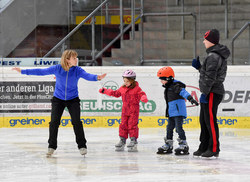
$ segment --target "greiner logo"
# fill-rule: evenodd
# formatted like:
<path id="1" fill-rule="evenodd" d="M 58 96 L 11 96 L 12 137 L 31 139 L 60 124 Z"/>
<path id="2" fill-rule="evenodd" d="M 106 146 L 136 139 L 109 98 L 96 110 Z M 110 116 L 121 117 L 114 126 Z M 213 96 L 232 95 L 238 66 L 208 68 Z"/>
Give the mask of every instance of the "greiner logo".
<path id="1" fill-rule="evenodd" d="M 168 123 L 168 119 L 166 118 L 159 118 L 161 119 L 157 119 L 159 120 L 157 121 L 159 126 L 163 126 L 163 125 Z M 183 120 L 183 124 L 189 124 L 193 121 L 192 120 L 191 118 L 187 118 Z"/>
<path id="2" fill-rule="evenodd" d="M 119 125 L 121 122 L 121 118 L 119 119 L 109 119 L 107 120 L 108 126 L 112 126 L 117 122 Z M 142 122 L 142 119 L 138 119 L 138 123 Z"/>
<path id="3" fill-rule="evenodd" d="M 88 118 L 84 119 L 82 118 L 81 120 L 83 124 L 90 125 L 94 123 L 95 121 L 96 123 L 96 119 L 92 119 Z M 70 123 L 68 122 L 71 122 L 71 119 L 62 119 L 61 122 L 62 126 L 66 126 Z"/>
<path id="4" fill-rule="evenodd" d="M 232 118 L 226 119 L 221 118 L 217 119 L 217 121 L 218 125 L 234 125 L 238 122 L 237 119 Z"/>
<path id="5" fill-rule="evenodd" d="M 27 118 L 25 119 L 11 119 L 9 122 L 11 127 L 13 127 L 17 125 L 19 123 L 22 125 L 40 125 L 46 121 L 43 119 L 31 119 Z"/>
<path id="6" fill-rule="evenodd" d="M 218 118 L 217 121 L 218 125 L 234 125 L 238 122 L 237 119 L 233 118 L 226 119 L 224 118 Z M 168 123 L 168 119 L 166 118 L 161 118 L 156 122 L 158 122 L 158 126 L 162 126 Z M 193 121 L 192 120 L 191 118 L 188 118 L 184 119 L 183 125 L 184 124 L 189 124 Z"/>

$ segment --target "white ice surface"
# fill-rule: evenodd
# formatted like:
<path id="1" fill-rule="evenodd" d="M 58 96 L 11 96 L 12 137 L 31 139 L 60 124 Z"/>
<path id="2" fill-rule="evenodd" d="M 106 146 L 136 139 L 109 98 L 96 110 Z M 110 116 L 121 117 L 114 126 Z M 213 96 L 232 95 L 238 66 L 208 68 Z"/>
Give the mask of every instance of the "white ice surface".
<path id="1" fill-rule="evenodd" d="M 199 143 L 199 129 L 186 129 L 187 140 L 190 148 L 190 155 L 186 156 L 164 155 L 156 155 L 157 148 L 163 145 L 163 138 L 165 135 L 165 129 L 161 128 L 141 128 L 138 147 L 139 152 L 135 153 L 127 152 L 127 148 L 124 152 L 115 152 L 114 146 L 118 141 L 118 128 L 85 128 L 85 134 L 88 141 L 88 154 L 84 157 L 80 155 L 76 145 L 72 128 L 59 128 L 58 147 L 54 156 L 50 158 L 46 157 L 48 134 L 48 128 L 25 128 L 27 129 L 0 128 L 0 181 L 7 182 L 61 182 L 68 181 L 72 182 L 77 181 L 99 181 L 104 182 L 109 181 L 141 181 L 145 182 L 150 181 L 187 181 L 191 182 L 195 181 L 200 182 L 228 182 L 235 181 L 246 182 L 250 181 L 250 129 L 220 129 L 220 134 L 221 150 L 219 158 L 207 159 L 193 157 L 192 154 L 197 148 Z M 176 134 L 174 146 L 177 147 Z"/>

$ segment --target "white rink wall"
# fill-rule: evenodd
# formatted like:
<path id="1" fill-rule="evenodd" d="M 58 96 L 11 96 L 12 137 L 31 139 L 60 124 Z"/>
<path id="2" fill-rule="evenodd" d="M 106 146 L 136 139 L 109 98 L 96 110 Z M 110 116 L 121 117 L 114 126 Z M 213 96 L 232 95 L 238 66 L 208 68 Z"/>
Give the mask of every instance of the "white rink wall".
<path id="1" fill-rule="evenodd" d="M 82 115 L 92 117 L 119 117 L 122 105 L 121 98 L 115 98 L 100 94 L 98 91 L 101 87 L 117 89 L 123 84 L 122 74 L 125 70 L 130 69 L 134 70 L 137 75 L 136 79 L 143 91 L 145 91 L 150 101 L 146 104 L 141 103 L 140 114 L 141 117 L 163 117 L 165 113 L 164 89 L 156 75 L 157 71 L 162 67 L 154 66 L 132 67 L 126 66 L 121 67 L 83 67 L 83 69 L 90 73 L 97 74 L 107 73 L 106 78 L 101 81 L 96 82 L 92 82 L 80 79 L 78 84 L 79 90 L 79 95 L 81 102 Z M 53 95 L 55 78 L 54 75 L 42 76 L 31 76 L 23 75 L 11 70 L 13 67 L 1 67 L 0 102 L 0 117 L 7 117 L 50 116 L 50 99 Z M 244 122 L 250 115 L 250 71 L 250 66 L 228 66 L 228 71 L 225 83 L 226 94 L 222 102 L 219 107 L 218 112 L 218 117 L 244 117 Z M 192 66 L 172 66 L 175 72 L 175 79 L 179 80 L 186 84 L 186 89 L 197 101 L 200 97 L 199 84 L 198 86 L 199 73 Z M 200 107 L 193 106 L 187 101 L 187 108 L 188 116 L 193 117 L 199 116 L 199 111 Z M 21 67 L 21 69 L 29 69 L 33 67 Z M 69 116 L 67 112 L 63 112 L 65 116 Z"/>

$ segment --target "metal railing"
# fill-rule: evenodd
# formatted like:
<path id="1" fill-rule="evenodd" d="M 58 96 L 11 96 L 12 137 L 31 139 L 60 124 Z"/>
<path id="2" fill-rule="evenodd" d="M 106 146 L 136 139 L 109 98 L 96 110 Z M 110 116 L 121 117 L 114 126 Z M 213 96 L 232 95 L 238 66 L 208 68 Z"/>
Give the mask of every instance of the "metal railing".
<path id="1" fill-rule="evenodd" d="M 225 35 L 225 38 L 228 39 L 228 31 L 229 33 L 228 26 L 228 0 L 225 0 L 225 4 L 224 2 L 225 6 L 225 11 L 224 9 L 225 13 L 224 12 L 225 16 L 224 14 L 225 18 L 225 31 L 224 29 L 225 33 L 224 31 Z M 221 4 L 222 4 L 222 0 L 221 0 Z"/>
<path id="2" fill-rule="evenodd" d="M 232 65 L 234 65 L 234 42 L 239 36 L 239 34 L 240 36 L 242 32 L 248 27 L 249 27 L 249 52 L 248 50 L 249 54 L 249 62 L 250 60 L 250 22 L 246 22 L 248 23 L 244 23 L 246 24 L 233 36 L 231 44 L 232 45 L 231 49 L 232 55 L 231 53 L 232 57 Z"/>
<path id="3" fill-rule="evenodd" d="M 112 46 L 114 42 L 115 42 L 119 39 L 123 40 L 123 36 L 122 35 L 131 28 L 131 39 L 134 40 L 135 34 L 135 22 L 137 22 L 142 16 L 142 14 L 140 14 L 136 19 L 135 16 L 135 10 L 139 9 L 137 8 L 135 8 L 135 0 L 131 0 L 131 23 L 124 28 L 123 19 L 123 0 L 120 0 L 120 33 L 105 47 L 95 56 L 95 59 L 99 58 L 108 48 Z M 143 0 L 141 0 L 141 7 L 142 9 Z"/>
<path id="4" fill-rule="evenodd" d="M 70 37 L 86 22 L 95 15 L 95 13 L 99 11 L 106 3 L 108 3 L 109 0 L 106 0 L 104 1 L 92 12 L 81 22 L 68 34 L 58 43 L 43 57 L 47 57 L 60 46 Z M 92 53 L 93 58 L 94 56 L 94 51 L 96 51 L 92 49 L 93 52 Z M 92 24 L 94 24 L 94 17 L 92 20 Z M 92 42 L 92 48 L 94 47 L 94 42 Z M 95 35 L 92 35 L 92 41 L 94 36 Z"/>
<path id="5" fill-rule="evenodd" d="M 134 40 L 135 34 L 135 30 L 134 25 L 135 27 L 135 22 L 141 19 L 141 32 L 140 30 L 141 36 L 141 49 L 140 62 L 142 65 L 145 61 L 144 60 L 144 41 L 143 34 L 144 32 L 143 23 L 142 19 L 147 16 L 183 16 L 181 17 L 188 16 L 192 16 L 194 19 L 194 47 L 193 56 L 196 57 L 197 44 L 196 31 L 196 16 L 195 14 L 190 12 L 174 13 L 144 13 L 144 0 L 141 0 L 141 10 L 140 15 L 136 18 L 134 18 L 134 15 L 136 15 L 132 12 L 135 12 L 134 0 L 131 0 L 131 24 L 129 24 L 124 30 L 123 27 L 123 20 L 122 22 L 123 16 L 123 10 L 122 1 L 124 0 L 120 0 L 120 19 L 121 17 L 120 23 L 121 21 L 120 30 L 120 34 L 115 37 L 107 46 L 96 55 L 95 59 L 96 59 L 102 55 L 112 44 L 120 38 L 121 39 L 122 39 L 122 35 L 129 29 L 131 28 L 131 39 Z M 184 34 L 184 20 L 183 18 L 182 27 L 182 38 L 185 38 L 183 34 Z"/>
<path id="6" fill-rule="evenodd" d="M 128 8 L 124 8 L 123 5 L 123 0 L 120 0 L 120 10 L 119 8 L 120 14 L 120 33 L 105 47 L 96 55 L 94 54 L 97 52 L 95 46 L 95 15 L 104 5 L 107 12 L 108 8 L 107 5 L 109 1 L 110 0 L 105 0 L 81 22 L 70 32 L 58 43 L 43 57 L 48 57 L 53 52 L 60 46 L 62 46 L 62 50 L 66 49 L 65 48 L 64 44 L 66 40 L 72 36 L 78 29 L 91 18 L 91 26 L 92 34 L 91 38 L 92 42 L 92 52 L 91 50 L 92 62 L 96 64 L 96 59 L 100 57 L 104 52 L 116 42 L 119 38 L 122 39 L 123 37 L 122 35 L 131 28 L 132 30 L 132 39 L 134 39 L 135 31 L 135 22 L 139 20 L 142 16 L 138 16 L 136 19 L 135 17 L 135 12 L 136 10 L 140 10 L 140 7 L 139 9 L 135 7 L 135 0 L 131 0 L 131 9 L 130 7 L 131 13 L 131 23 L 124 28 L 123 17 L 124 17 L 123 13 L 124 9 L 128 10 Z M 107 17 L 107 13 L 106 11 L 106 15 Z M 117 9 L 113 9 L 116 10 L 117 12 Z"/>

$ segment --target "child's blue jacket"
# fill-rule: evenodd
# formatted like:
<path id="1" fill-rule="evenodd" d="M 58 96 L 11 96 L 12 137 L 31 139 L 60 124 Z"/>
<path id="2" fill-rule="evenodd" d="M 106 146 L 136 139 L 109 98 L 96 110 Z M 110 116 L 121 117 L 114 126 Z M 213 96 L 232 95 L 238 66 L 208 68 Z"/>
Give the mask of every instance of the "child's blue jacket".
<path id="1" fill-rule="evenodd" d="M 182 116 L 186 119 L 187 115 L 185 99 L 187 99 L 190 94 L 185 90 L 185 84 L 177 80 L 174 80 L 174 81 L 165 85 L 162 86 L 166 89 L 165 90 L 164 94 L 167 106 L 166 109 L 166 117 L 171 117 Z"/>

